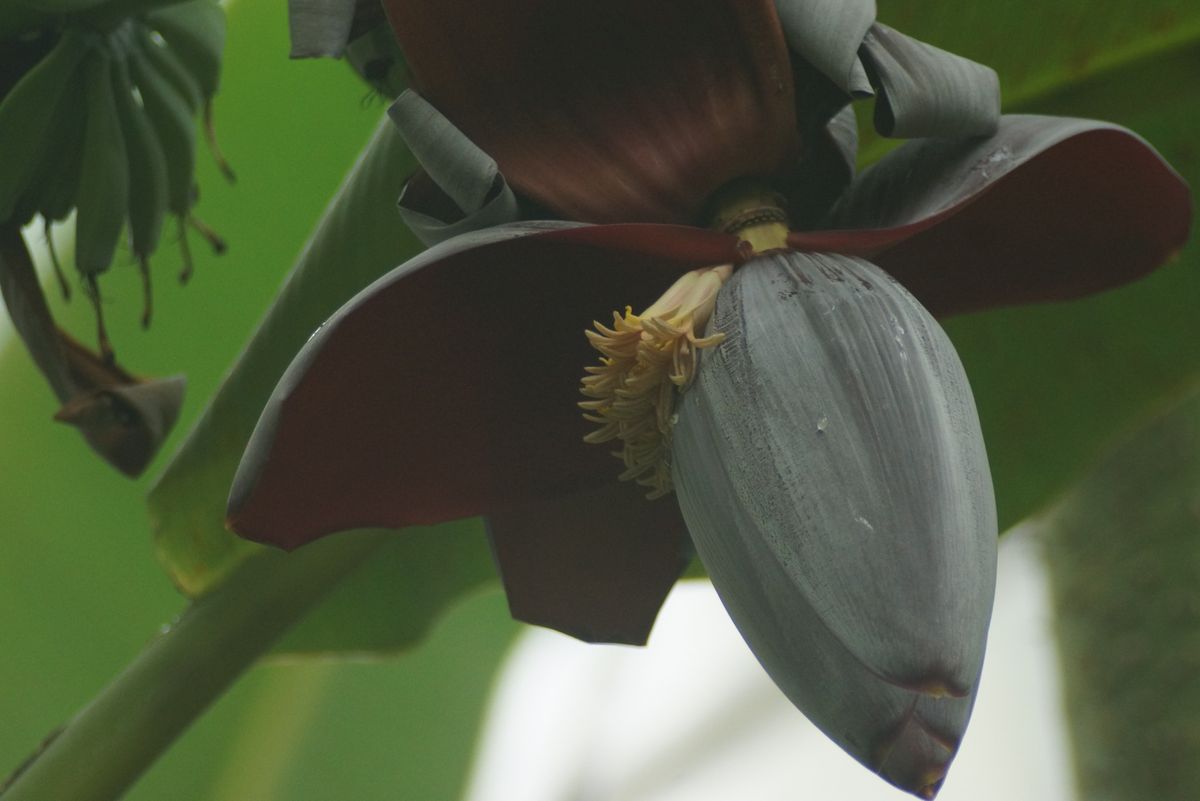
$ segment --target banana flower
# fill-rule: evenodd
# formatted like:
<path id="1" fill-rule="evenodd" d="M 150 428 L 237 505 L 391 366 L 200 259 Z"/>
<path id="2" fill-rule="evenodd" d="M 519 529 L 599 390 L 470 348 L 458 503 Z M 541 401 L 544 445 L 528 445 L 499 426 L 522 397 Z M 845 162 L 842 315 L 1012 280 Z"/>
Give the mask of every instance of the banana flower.
<path id="1" fill-rule="evenodd" d="M 431 248 L 368 287 L 316 332 L 278 385 L 251 440 L 231 493 L 228 522 L 241 535 L 289 549 L 356 526 L 415 526 L 483 514 L 513 616 L 593 641 L 644 643 L 662 600 L 697 551 L 741 634 L 784 694 L 846 751 L 887 780 L 925 799 L 936 795 L 963 734 L 977 690 L 995 581 L 996 514 L 986 455 L 967 377 L 937 318 L 1011 304 L 1065 300 L 1117 286 L 1154 270 L 1185 241 L 1191 212 L 1187 187 L 1151 147 L 1128 130 L 1095 121 L 1000 115 L 996 73 L 882 26 L 865 0 L 678 0 L 590 3 L 513 0 L 484 9 L 466 0 L 385 2 L 413 81 L 391 113 L 423 168 L 405 185 L 400 211 Z M 880 134 L 912 139 L 855 178 L 856 129 L 849 101 L 869 94 Z M 616 442 L 623 468 L 596 442 Z"/>

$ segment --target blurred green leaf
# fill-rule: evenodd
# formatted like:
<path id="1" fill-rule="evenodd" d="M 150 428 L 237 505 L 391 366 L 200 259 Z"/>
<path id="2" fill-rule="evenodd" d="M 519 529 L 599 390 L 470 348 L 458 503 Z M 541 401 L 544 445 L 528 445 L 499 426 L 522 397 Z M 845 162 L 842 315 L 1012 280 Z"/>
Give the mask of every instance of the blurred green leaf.
<path id="1" fill-rule="evenodd" d="M 1114 449 L 1036 525 L 1043 542 L 1053 591 L 1066 706 L 1074 745 L 1072 749 L 1081 798 L 1115 801 L 1190 801 L 1200 796 L 1200 763 L 1194 758 L 1200 745 L 1200 686 L 1195 679 L 1200 657 L 1200 393 L 1192 392 L 1184 401 L 1152 421 Z"/>
<path id="2" fill-rule="evenodd" d="M 950 320 L 947 327 L 967 368 L 979 408 L 995 482 L 1002 528 L 1037 510 L 1078 477 L 1112 437 L 1138 423 L 1162 399 L 1179 393 L 1200 371 L 1200 318 L 1195 309 L 1200 295 L 1200 248 L 1194 238 L 1175 262 L 1133 285 L 1070 303 L 1011 309 Z M 1191 102 L 1180 102 L 1177 87 L 1200 85 L 1200 51 L 1199 47 L 1136 62 L 1023 108 L 1035 112 L 1108 119 L 1130 127 L 1150 140 L 1193 186 L 1200 185 L 1200 164 L 1196 145 L 1200 121 Z"/>
<path id="3" fill-rule="evenodd" d="M 434 527 L 408 529 L 391 534 L 364 566 L 341 583 L 277 645 L 277 652 L 284 654 L 383 654 L 401 650 L 422 639 L 442 615 L 458 600 L 482 588 L 498 586 L 490 551 L 478 517 Z"/>
<path id="4" fill-rule="evenodd" d="M 220 771 L 195 801 L 300 801 L 422 799 L 451 801 L 462 796 L 495 668 L 519 626 L 509 618 L 503 594 L 497 589 L 455 602 L 419 649 L 399 660 L 347 661 L 309 660 L 305 662 L 263 666 L 256 671 L 260 690 L 252 705 L 243 707 Z M 289 719 L 294 710 L 300 719 Z"/>
<path id="5" fill-rule="evenodd" d="M 311 332 L 362 287 L 422 249 L 396 214 L 395 204 L 402 182 L 416 165 L 391 125 L 384 121 L 326 211 L 272 307 L 200 419 L 148 497 L 157 553 L 175 582 L 189 595 L 200 596 L 260 548 L 231 535 L 223 526 L 225 503 L 232 477 L 261 408 L 278 379 Z M 369 565 L 346 581 L 280 645 L 281 650 L 295 653 L 392 651 L 419 639 L 447 603 L 496 576 L 479 522 L 472 519 L 432 529 L 407 531 L 389 539 Z"/>
<path id="6" fill-rule="evenodd" d="M 1000 76 L 1005 111 L 1029 111 L 1039 98 L 1060 95 L 1105 74 L 1129 67 L 1137 71 L 1145 62 L 1200 42 L 1200 5 L 1189 0 L 1150 0 L 1141 4 L 1125 0 L 1065 0 L 1053 3 L 1018 0 L 1001 4 L 987 3 L 964 4 L 950 0 L 878 0 L 879 18 L 904 33 L 992 67 Z M 860 149 L 863 163 L 871 163 L 898 143 L 875 135 L 866 116 L 860 114 L 862 139 Z"/>
<path id="7" fill-rule="evenodd" d="M 202 147 L 197 158 L 201 199 L 196 212 L 223 235 L 231 249 L 218 258 L 193 239 L 196 272 L 187 287 L 178 284 L 179 257 L 169 234 L 153 260 L 156 309 L 152 329 L 141 330 L 141 289 L 136 266 L 127 252 L 120 252 L 103 286 L 106 317 L 119 358 L 135 372 L 148 375 L 188 374 L 190 392 L 169 453 L 217 386 L 350 165 L 384 110 L 343 63 L 288 61 L 285 4 L 244 2 L 232 5 L 224 80 L 215 107 L 218 135 L 240 178 L 236 187 L 226 185 Z M 68 719 L 126 664 L 162 624 L 178 613 L 183 601 L 154 561 L 144 507 L 145 481 L 131 482 L 95 460 L 75 431 L 50 419 L 58 405 L 18 344 L 9 337 L 0 350 L 0 451 L 9 456 L 0 485 L 4 558 L 0 560 L 0 633 L 7 647 L 0 666 L 0 774 L 17 764 L 51 729 Z M 251 681 L 210 724 L 204 723 L 132 792 L 131 798 L 210 801 L 206 784 L 229 748 L 243 711 L 267 684 Z M 95 344 L 93 314 L 81 293 L 63 305 L 53 284 L 46 289 L 56 318 L 84 343 Z M 365 776 L 343 776 L 346 797 L 386 796 Z M 487 683 L 496 654 L 482 651 L 471 664 L 480 689 Z M 404 678 L 386 679 L 374 672 L 397 705 L 426 702 L 406 699 Z M 394 734 L 395 722 L 364 714 L 363 736 Z M 395 770 L 438 771 L 426 750 L 421 763 L 409 764 L 393 755 Z M 508 624 L 502 613 L 488 622 L 500 635 Z M 295 793 L 285 800 L 330 798 L 330 794 Z M 70 263 L 70 246 L 60 239 L 60 257 Z M 461 764 L 450 765 L 451 776 L 461 773 Z M 430 675 L 444 669 L 427 664 Z"/>
<path id="8" fill-rule="evenodd" d="M 949 320 L 946 326 L 968 370 L 981 416 L 995 483 L 1002 530 L 1037 510 L 1077 478 L 1110 438 L 1135 424 L 1157 400 L 1177 393 L 1200 369 L 1200 321 L 1191 310 L 1200 296 L 1200 250 L 1194 242 L 1185 249 L 1178 261 L 1137 284 L 1076 302 L 1005 310 Z M 1200 72 L 1200 5 L 1186 0 L 1152 0 L 1146 3 L 1075 0 L 1049 4 L 1023 0 L 1000 4 L 964 4 L 941 0 L 879 0 L 879 18 L 910 35 L 992 66 L 1000 75 L 1006 111 L 1103 119 L 1125 125 L 1148 139 L 1194 187 L 1200 184 L 1196 145 L 1200 120 L 1176 87 L 1196 85 Z M 875 160 L 896 144 L 870 133 L 866 122 L 860 155 L 864 164 Z"/>
<path id="9" fill-rule="evenodd" d="M 256 547 L 229 534 L 223 526 L 225 503 L 236 466 L 265 401 L 281 374 L 312 331 L 360 288 L 419 248 L 394 212 L 394 200 L 411 162 L 400 139 L 385 121 L 327 210 L 317 231 L 300 256 L 297 267 L 281 289 L 276 302 L 150 494 L 149 505 L 157 552 L 176 583 L 190 595 L 202 594 Z"/>
<path id="10" fill-rule="evenodd" d="M 400 184 L 414 166 L 398 135 L 384 122 L 327 210 L 265 320 L 148 498 L 158 555 L 178 585 L 190 595 L 202 595 L 245 558 L 250 558 L 261 549 L 230 534 L 223 524 L 228 487 L 260 410 L 282 372 L 314 329 L 357 291 L 419 250 L 420 246 L 400 221 L 394 207 Z M 479 522 L 472 519 L 432 529 L 406 531 L 389 539 L 368 566 L 341 584 L 279 647 L 284 651 L 302 653 L 392 651 L 419 639 L 447 603 L 496 576 Z"/>
<path id="11" fill-rule="evenodd" d="M 1058 92 L 1102 73 L 1200 40 L 1200 5 L 1190 0 L 1107 0 L 1058 0 L 1052 3 L 1022 0 L 999 3 L 964 3 L 953 0 L 878 0 L 878 18 L 904 33 L 988 65 L 999 72 L 1005 102 L 1009 105 L 1024 103 L 1034 97 Z"/>

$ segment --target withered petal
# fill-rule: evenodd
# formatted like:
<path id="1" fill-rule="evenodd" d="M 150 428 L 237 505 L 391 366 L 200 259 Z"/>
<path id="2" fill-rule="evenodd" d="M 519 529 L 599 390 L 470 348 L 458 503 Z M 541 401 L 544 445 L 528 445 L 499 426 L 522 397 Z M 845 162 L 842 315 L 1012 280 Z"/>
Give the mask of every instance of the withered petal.
<path id="1" fill-rule="evenodd" d="M 827 222 L 828 230 L 794 233 L 787 240 L 796 249 L 865 255 L 902 282 L 930 312 L 939 317 L 1003 306 L 1070 299 L 1108 289 L 1142 277 L 1164 263 L 1187 239 L 1191 218 L 1191 197 L 1186 183 L 1146 141 L 1122 127 L 1096 121 L 1040 116 L 1004 115 L 997 134 L 985 139 L 930 139 L 906 143 L 855 179 Z"/>
<path id="2" fill-rule="evenodd" d="M 415 92 L 406 89 L 389 108 L 389 115 L 414 156 L 422 166 L 422 171 L 407 183 L 398 201 L 399 210 L 405 222 L 427 247 L 467 232 L 517 221 L 520 216 L 517 200 L 491 157 L 482 151 L 449 121 Z"/>
<path id="3" fill-rule="evenodd" d="M 863 40 L 862 51 L 864 62 L 879 91 L 875 106 L 875 126 L 885 136 L 901 138 L 986 136 L 995 133 L 1000 115 L 1000 89 L 998 75 L 990 68 L 909 37 L 884 25 L 875 23 Z"/>
<path id="4" fill-rule="evenodd" d="M 648 502 L 638 485 L 614 482 L 592 491 L 493 511 L 487 515 L 488 530 L 513 617 L 529 623 L 553 628 L 585 641 L 644 645 L 662 602 L 690 560 L 691 544 L 676 503 L 670 497 Z"/>
<path id="5" fill-rule="evenodd" d="M 115 362 L 88 349 L 54 324 L 21 232 L 14 226 L 0 227 L 0 292 L 17 332 L 62 405 L 54 419 L 76 426 L 96 453 L 128 477 L 137 477 L 157 454 L 178 417 L 186 383 L 182 376 L 159 379 L 145 379 L 132 375 Z"/>
<path id="6" fill-rule="evenodd" d="M 591 222 L 696 222 L 713 192 L 733 179 L 750 175 L 772 175 L 794 164 L 799 152 L 791 70 L 781 28 L 770 0 L 611 0 L 601 3 L 555 3 L 509 0 L 485 14 L 470 0 L 386 0 L 385 5 L 419 92 L 496 161 L 513 188 L 563 218 Z"/>
<path id="7" fill-rule="evenodd" d="M 181 375 L 160 379 L 140 379 L 129 383 L 104 386 L 81 392 L 67 401 L 56 413 L 54 419 L 78 428 L 92 447 L 112 465 L 129 477 L 138 477 L 158 452 L 177 419 L 186 387 L 186 379 Z"/>
<path id="8" fill-rule="evenodd" d="M 290 58 L 340 57 L 349 39 L 357 5 L 356 0 L 288 0 L 288 11 L 291 46 Z"/>
<path id="9" fill-rule="evenodd" d="M 692 228 L 653 225 L 581 226 L 571 223 L 525 223 L 466 234 L 425 252 L 368 287 L 317 331 L 289 368 L 267 404 L 234 480 L 229 509 L 229 524 L 244 537 L 292 548 L 333 531 L 366 526 L 398 527 L 456 519 L 524 503 L 563 497 L 611 483 L 615 464 L 606 450 L 582 442 L 591 429 L 576 409 L 581 369 L 594 358 L 583 329 L 628 304 L 647 306 L 684 271 L 736 259 L 736 238 Z"/>
<path id="10" fill-rule="evenodd" d="M 876 16 L 876 0 L 774 0 L 789 48 L 828 77 L 846 93 L 856 96 L 870 96 L 871 87 L 859 59 L 859 49 Z"/>

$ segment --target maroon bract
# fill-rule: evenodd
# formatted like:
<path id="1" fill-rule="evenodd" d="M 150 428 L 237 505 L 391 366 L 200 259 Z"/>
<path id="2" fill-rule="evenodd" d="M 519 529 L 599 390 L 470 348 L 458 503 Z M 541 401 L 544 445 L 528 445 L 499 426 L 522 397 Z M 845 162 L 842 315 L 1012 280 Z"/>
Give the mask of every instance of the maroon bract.
<path id="1" fill-rule="evenodd" d="M 414 87 L 495 160 L 515 189 L 564 218 L 588 222 L 696 222 L 713 193 L 731 180 L 746 175 L 770 176 L 794 167 L 800 153 L 791 70 L 782 32 L 770 0 L 731 3 L 679 1 L 598 3 L 518 2 L 506 3 L 502 13 L 479 13 L 477 4 L 463 0 L 435 4 L 395 2 L 385 4 L 414 78 Z"/>

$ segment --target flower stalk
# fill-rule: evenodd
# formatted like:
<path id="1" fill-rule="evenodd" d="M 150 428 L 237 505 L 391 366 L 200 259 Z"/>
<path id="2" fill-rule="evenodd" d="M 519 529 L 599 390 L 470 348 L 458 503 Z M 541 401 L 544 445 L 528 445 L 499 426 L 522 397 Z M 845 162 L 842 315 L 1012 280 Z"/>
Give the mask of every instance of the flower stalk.
<path id="1" fill-rule="evenodd" d="M 719 231 L 736 235 L 741 240 L 746 257 L 787 247 L 786 238 L 789 231 L 788 218 L 782 196 L 757 181 L 748 179 L 734 182 L 717 193 L 710 228 Z"/>
<path id="2" fill-rule="evenodd" d="M 287 555 L 276 552 L 263 553 L 246 563 L 213 592 L 196 601 L 154 640 L 14 777 L 0 796 L 5 801 L 110 801 L 119 797 L 226 689 L 333 588 L 362 564 L 383 540 L 385 534 L 360 532 L 332 538 L 324 545 Z"/>

